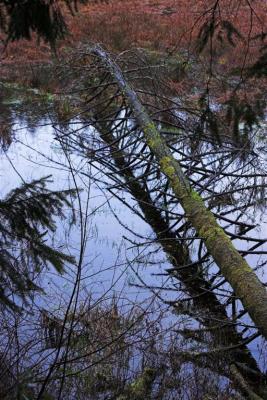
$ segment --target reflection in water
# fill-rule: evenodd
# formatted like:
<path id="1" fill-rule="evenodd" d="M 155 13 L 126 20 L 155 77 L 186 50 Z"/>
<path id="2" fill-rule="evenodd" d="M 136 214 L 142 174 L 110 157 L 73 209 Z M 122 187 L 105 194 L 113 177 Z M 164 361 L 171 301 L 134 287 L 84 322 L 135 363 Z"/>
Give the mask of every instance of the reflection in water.
<path id="1" fill-rule="evenodd" d="M 262 384 L 263 376 L 257 364 L 260 355 L 256 353 L 255 343 L 248 345 L 255 332 L 246 326 L 250 323 L 245 315 L 242 319 L 242 310 L 207 253 L 201 241 L 187 223 L 180 207 L 175 202 L 164 176 L 160 173 L 154 160 L 143 140 L 141 132 L 137 132 L 140 141 L 136 140 L 135 126 L 126 108 L 118 115 L 110 117 L 110 108 L 95 114 L 96 118 L 92 119 L 86 115 L 84 121 L 72 119 L 69 125 L 56 124 L 56 119 L 46 103 L 41 103 L 43 111 L 30 113 L 19 105 L 3 105 L 6 115 L 4 119 L 12 124 L 15 140 L 9 147 L 7 157 L 3 153 L 1 167 L 1 188 L 3 193 L 18 185 L 22 175 L 25 181 L 51 174 L 54 181 L 50 188 L 65 189 L 76 185 L 82 189 L 80 211 L 88 217 L 87 242 L 80 281 L 81 296 L 89 296 L 97 303 L 101 297 L 112 298 L 116 295 L 122 308 L 129 309 L 132 302 L 148 304 L 152 297 L 160 307 L 154 310 L 154 318 L 164 311 L 164 326 L 183 322 L 174 332 L 194 344 L 185 346 L 193 351 L 196 342 L 198 351 L 206 352 L 211 344 L 221 357 L 216 372 L 231 378 L 231 372 L 225 366 L 234 364 L 257 393 Z M 265 187 L 262 183 L 264 170 L 260 156 L 242 164 L 229 147 L 214 150 L 209 144 L 204 144 L 194 151 L 193 156 L 184 136 L 172 138 L 171 147 L 180 156 L 192 183 L 202 194 L 238 247 L 261 275 L 264 264 L 262 243 L 256 230 L 262 215 L 261 210 Z M 46 309 L 57 313 L 57 309 L 67 304 L 75 283 L 76 270 L 68 266 L 66 275 L 61 276 L 46 271 L 43 279 L 47 296 L 36 296 L 34 307 Z M 58 224 L 56 236 L 49 238 L 51 243 L 79 258 L 81 240 L 82 218 L 80 214 L 78 224 L 70 229 L 67 222 Z M 189 351 L 184 357 L 186 361 L 192 361 Z M 55 129 L 51 127 L 49 116 L 55 122 Z M 266 228 L 262 219 L 262 236 Z M 28 124 L 32 129 L 33 135 L 29 135 Z M 62 318 L 63 309 L 57 314 Z M 79 214 L 79 205 L 75 204 Z"/>

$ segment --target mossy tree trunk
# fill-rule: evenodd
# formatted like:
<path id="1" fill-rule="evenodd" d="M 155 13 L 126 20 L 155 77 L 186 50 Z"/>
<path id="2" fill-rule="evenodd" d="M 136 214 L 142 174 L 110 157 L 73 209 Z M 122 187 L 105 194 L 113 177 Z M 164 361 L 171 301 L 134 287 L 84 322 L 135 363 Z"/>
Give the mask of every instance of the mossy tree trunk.
<path id="1" fill-rule="evenodd" d="M 237 370 L 240 377 L 247 382 L 247 386 L 239 385 L 240 382 L 234 379 L 235 384 L 241 392 L 248 396 L 248 391 L 257 394 L 258 393 L 266 398 L 266 389 L 263 376 L 248 348 L 244 343 L 244 339 L 232 323 L 228 316 L 224 305 L 221 304 L 212 290 L 212 286 L 204 277 L 198 268 L 191 259 L 187 246 L 181 243 L 161 214 L 153 202 L 149 192 L 141 183 L 137 178 L 126 160 L 126 155 L 123 150 L 119 147 L 118 141 L 111 131 L 112 122 L 110 125 L 103 123 L 106 115 L 96 112 L 101 122 L 95 122 L 95 126 L 98 131 L 101 138 L 109 147 L 111 156 L 118 170 L 118 174 L 125 182 L 125 187 L 137 202 L 147 222 L 155 233 L 158 241 L 174 267 L 175 272 L 172 276 L 177 278 L 182 282 L 187 293 L 191 296 L 196 314 L 194 318 L 203 324 L 211 334 L 216 345 L 222 347 L 225 358 L 225 368 L 222 368 L 219 361 L 215 366 L 214 361 L 211 362 L 212 368 L 215 368 L 216 372 L 225 376 L 233 380 L 233 374 L 230 366 L 241 365 L 247 365 L 248 371 Z M 186 269 L 178 268 L 185 265 L 192 265 Z M 216 328 L 213 321 L 220 321 Z M 249 398 L 254 398 L 249 395 Z M 250 389 L 253 388 L 254 392 Z"/>
<path id="2" fill-rule="evenodd" d="M 100 46 L 94 46 L 88 50 L 101 59 L 103 63 L 116 81 L 119 88 L 132 110 L 137 122 L 142 130 L 146 141 L 158 162 L 162 171 L 169 180 L 170 184 L 175 195 L 182 206 L 189 221 L 203 239 L 208 250 L 218 266 L 222 274 L 230 284 L 234 290 L 237 297 L 239 297 L 244 307 L 248 312 L 251 318 L 263 336 L 267 339 L 267 294 L 266 289 L 252 269 L 245 260 L 234 247 L 230 239 L 217 222 L 213 214 L 205 205 L 198 193 L 191 188 L 189 182 L 183 172 L 178 161 L 174 158 L 170 150 L 161 136 L 156 126 L 149 116 L 139 100 L 135 92 L 124 78 L 123 74 L 119 67 Z"/>

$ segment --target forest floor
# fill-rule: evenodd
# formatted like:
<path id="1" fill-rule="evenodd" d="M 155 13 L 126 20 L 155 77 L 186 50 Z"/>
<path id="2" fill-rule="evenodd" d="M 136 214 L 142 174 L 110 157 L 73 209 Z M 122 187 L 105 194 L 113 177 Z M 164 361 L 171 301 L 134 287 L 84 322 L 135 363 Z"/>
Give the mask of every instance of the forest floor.
<path id="1" fill-rule="evenodd" d="M 70 33 L 57 44 L 58 57 L 62 57 L 83 44 L 94 42 L 100 43 L 110 50 L 117 52 L 125 51 L 133 47 L 140 47 L 167 54 L 183 50 L 194 53 L 196 41 L 200 30 L 209 14 L 207 12 L 207 1 L 195 0 L 95 0 L 86 5 L 80 5 L 73 16 L 67 8 L 64 9 L 65 19 Z M 2 79 L 8 77 L 13 67 L 31 64 L 50 63 L 52 59 L 50 44 L 37 39 L 33 34 L 32 41 L 22 40 L 11 43 L 2 51 L 0 64 Z M 257 6 L 260 2 L 254 4 L 255 17 L 252 30 L 250 24 L 250 10 L 245 6 L 238 9 L 234 9 L 228 6 L 229 0 L 220 0 L 225 6 L 220 9 L 220 19 L 231 21 L 234 25 L 245 38 L 262 32 L 262 28 L 267 22 L 267 4 Z M 216 61 L 225 67 L 230 61 L 233 66 L 238 64 L 244 54 L 241 50 L 245 45 L 245 41 L 237 41 L 238 37 L 234 34 L 232 38 L 235 46 L 229 44 L 226 39 L 223 44 L 218 50 L 216 56 Z M 250 49 L 250 57 L 259 51 L 254 42 Z M 220 31 L 220 35 L 229 33 Z"/>

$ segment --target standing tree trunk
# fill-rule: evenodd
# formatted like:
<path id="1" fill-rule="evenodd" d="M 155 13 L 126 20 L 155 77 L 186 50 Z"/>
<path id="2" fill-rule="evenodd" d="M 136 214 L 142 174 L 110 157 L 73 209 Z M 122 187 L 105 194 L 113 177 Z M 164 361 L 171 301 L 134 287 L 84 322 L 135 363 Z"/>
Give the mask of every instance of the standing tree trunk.
<path id="1" fill-rule="evenodd" d="M 212 212 L 208 210 L 199 194 L 191 188 L 188 180 L 184 174 L 179 163 L 173 156 L 153 121 L 151 119 L 139 100 L 135 92 L 126 81 L 120 68 L 100 46 L 95 46 L 89 49 L 90 52 L 100 58 L 117 83 L 120 90 L 131 108 L 138 123 L 143 132 L 147 143 L 159 163 L 161 170 L 169 180 L 173 191 L 183 208 L 189 221 L 203 239 L 208 250 L 220 269 L 222 274 L 234 289 L 236 296 L 240 298 L 244 307 L 248 312 L 251 318 L 263 336 L 267 339 L 267 294 L 266 289 L 252 269 L 245 260 L 234 247 L 230 239 L 217 222 Z"/>

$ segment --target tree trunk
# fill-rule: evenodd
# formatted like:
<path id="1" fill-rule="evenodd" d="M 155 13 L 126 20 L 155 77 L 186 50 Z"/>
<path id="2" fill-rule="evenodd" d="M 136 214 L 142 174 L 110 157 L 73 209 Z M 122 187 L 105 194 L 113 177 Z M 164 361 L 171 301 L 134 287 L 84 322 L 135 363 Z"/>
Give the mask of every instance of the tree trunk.
<path id="1" fill-rule="evenodd" d="M 161 170 L 169 180 L 173 191 L 183 208 L 189 221 L 203 239 L 208 250 L 220 269 L 222 274 L 230 284 L 234 290 L 237 297 L 239 297 L 244 307 L 248 312 L 251 318 L 264 337 L 267 339 L 267 294 L 266 289 L 252 269 L 245 260 L 234 247 L 230 239 L 217 222 L 212 212 L 208 210 L 199 194 L 191 188 L 189 182 L 183 172 L 178 161 L 174 157 L 159 132 L 156 126 L 140 102 L 136 94 L 129 84 L 125 80 L 122 72 L 119 67 L 100 46 L 95 46 L 89 49 L 90 52 L 100 58 L 117 83 L 117 84 L 132 110 L 139 125 L 143 132 L 148 145 L 159 163 Z"/>
<path id="2" fill-rule="evenodd" d="M 193 317 L 204 325 L 213 338 L 215 347 L 221 346 L 225 351 L 220 353 L 222 357 L 225 357 L 225 368 L 219 367 L 219 362 L 217 372 L 233 380 L 232 369 L 228 366 L 245 365 L 248 367 L 248 371 L 243 371 L 236 368 L 240 377 L 247 382 L 247 386 L 239 385 L 239 381 L 234 379 L 235 384 L 241 392 L 247 395 L 248 391 L 243 390 L 249 388 L 251 393 L 260 394 L 265 399 L 267 395 L 264 378 L 247 346 L 244 343 L 244 339 L 227 315 L 225 306 L 220 303 L 212 289 L 211 284 L 206 280 L 200 271 L 196 274 L 198 266 L 193 263 L 190 257 L 188 248 L 180 242 L 175 233 L 170 230 L 169 224 L 165 221 L 160 212 L 154 205 L 149 193 L 141 184 L 126 161 L 126 155 L 120 147 L 115 137 L 111 132 L 108 125 L 103 123 L 105 119 L 105 115 L 97 113 L 100 117 L 100 122 L 93 123 L 98 131 L 101 138 L 109 147 L 111 156 L 118 170 L 118 175 L 122 177 L 125 181 L 125 187 L 137 202 L 147 222 L 156 235 L 157 239 L 173 266 L 175 271 L 173 278 L 179 279 L 183 284 L 187 293 L 191 296 L 196 313 Z M 214 360 L 210 364 L 211 368 L 215 368 Z M 184 269 L 178 268 L 186 265 L 192 265 Z M 229 350 L 225 350 L 228 346 Z"/>

